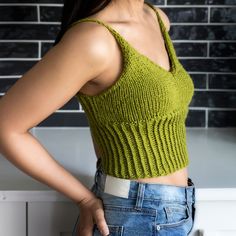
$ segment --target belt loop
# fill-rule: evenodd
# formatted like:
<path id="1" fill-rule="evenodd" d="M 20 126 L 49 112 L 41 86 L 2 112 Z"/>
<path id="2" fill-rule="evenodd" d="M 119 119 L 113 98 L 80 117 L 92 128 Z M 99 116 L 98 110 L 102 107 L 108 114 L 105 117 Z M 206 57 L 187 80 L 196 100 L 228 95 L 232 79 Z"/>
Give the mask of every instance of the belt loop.
<path id="1" fill-rule="evenodd" d="M 191 188 L 185 188 L 186 197 L 186 201 L 189 202 L 193 203 L 194 201 L 195 203 L 195 187 Z"/>
<path id="2" fill-rule="evenodd" d="M 97 185 L 98 176 L 100 169 L 100 163 L 101 159 L 99 158 L 98 157 L 96 164 L 96 169 L 94 177 L 94 181 Z"/>
<path id="3" fill-rule="evenodd" d="M 185 188 L 185 197 L 187 202 L 189 202 L 191 197 L 191 191 L 188 190 L 191 190 L 186 187 Z"/>
<path id="4" fill-rule="evenodd" d="M 185 192 L 186 200 L 187 202 L 191 202 L 195 201 L 195 187 L 194 183 L 193 183 L 191 178 L 188 177 L 188 187 L 185 187 Z"/>
<path id="5" fill-rule="evenodd" d="M 195 204 L 195 184 L 193 187 L 193 201 Z"/>
<path id="6" fill-rule="evenodd" d="M 138 182 L 138 188 L 136 202 L 135 209 L 141 209 L 142 207 L 144 197 L 145 187 L 145 183 Z"/>

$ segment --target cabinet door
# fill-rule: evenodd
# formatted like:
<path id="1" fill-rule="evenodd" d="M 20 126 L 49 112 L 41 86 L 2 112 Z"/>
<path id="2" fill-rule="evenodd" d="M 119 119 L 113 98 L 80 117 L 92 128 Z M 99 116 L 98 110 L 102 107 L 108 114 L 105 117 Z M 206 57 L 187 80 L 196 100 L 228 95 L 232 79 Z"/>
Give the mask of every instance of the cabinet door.
<path id="1" fill-rule="evenodd" d="M 26 203 L 22 202 L 0 202 L 0 235 L 7 236 L 11 236 L 15 235 L 20 236 L 25 236 L 26 234 Z"/>
<path id="2" fill-rule="evenodd" d="M 233 201 L 218 201 L 211 200 L 207 201 L 200 201 L 196 202 L 196 210 L 195 221 L 191 236 L 196 236 L 194 235 L 201 236 L 236 236 L 236 227 L 235 222 L 236 216 L 235 211 L 236 213 L 236 201 L 232 200 Z"/>
<path id="3" fill-rule="evenodd" d="M 233 231 L 229 230 L 199 230 L 198 232 L 198 236 L 235 236 L 236 234 L 236 230 L 231 230 Z"/>
<path id="4" fill-rule="evenodd" d="M 70 202 L 30 202 L 28 205 L 28 228 L 29 236 L 64 236 L 71 235 L 74 226 L 78 215 L 79 211 L 78 207 L 74 204 Z"/>

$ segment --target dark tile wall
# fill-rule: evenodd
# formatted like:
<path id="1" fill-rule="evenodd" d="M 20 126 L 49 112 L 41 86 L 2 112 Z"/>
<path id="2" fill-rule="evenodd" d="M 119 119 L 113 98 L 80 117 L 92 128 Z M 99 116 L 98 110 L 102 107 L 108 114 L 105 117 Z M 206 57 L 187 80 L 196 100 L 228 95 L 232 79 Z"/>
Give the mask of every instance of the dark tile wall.
<path id="1" fill-rule="evenodd" d="M 178 56 L 183 65 L 190 74 L 193 80 L 195 87 L 194 95 L 189 108 L 189 114 L 186 121 L 186 127 L 236 127 L 236 0 L 154 0 L 149 2 L 161 8 L 168 16 L 171 22 L 170 35 L 173 41 Z M 0 96 L 3 96 L 6 91 L 50 49 L 60 28 L 60 19 L 62 7 L 62 0 L 0 0 Z M 40 127 L 79 127 L 88 126 L 86 116 L 78 101 L 74 98 L 39 124 Z"/>

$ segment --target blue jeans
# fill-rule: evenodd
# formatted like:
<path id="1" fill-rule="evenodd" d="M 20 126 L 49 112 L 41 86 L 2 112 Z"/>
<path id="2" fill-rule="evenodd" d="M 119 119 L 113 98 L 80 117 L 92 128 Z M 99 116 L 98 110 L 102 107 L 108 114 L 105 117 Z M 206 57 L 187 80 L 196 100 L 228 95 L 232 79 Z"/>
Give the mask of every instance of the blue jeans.
<path id="1" fill-rule="evenodd" d="M 97 168 L 94 179 L 94 184 L 90 190 L 95 193 L 95 195 L 103 201 L 104 212 L 106 221 L 110 232 L 110 236 L 184 236 L 189 234 L 193 227 L 195 212 L 195 185 L 189 177 L 188 179 L 188 186 L 179 186 L 155 183 L 142 183 L 131 179 L 127 194 L 128 198 L 113 195 L 104 191 L 106 179 L 106 175 L 102 170 L 100 160 L 98 159 L 97 164 Z M 101 236 L 95 223 L 93 230 L 93 236 Z M 77 219 L 72 236 L 77 236 L 74 232 L 79 219 Z"/>

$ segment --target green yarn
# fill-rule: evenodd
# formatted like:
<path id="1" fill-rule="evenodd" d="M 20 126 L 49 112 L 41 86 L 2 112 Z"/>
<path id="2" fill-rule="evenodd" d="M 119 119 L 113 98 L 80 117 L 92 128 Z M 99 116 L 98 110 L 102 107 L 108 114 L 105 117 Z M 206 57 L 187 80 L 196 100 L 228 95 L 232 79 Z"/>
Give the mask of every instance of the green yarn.
<path id="1" fill-rule="evenodd" d="M 97 95 L 88 95 L 78 92 L 76 97 L 82 106 L 86 114 L 93 137 L 102 152 L 101 159 L 102 168 L 105 173 L 119 178 L 132 179 L 162 176 L 167 175 L 185 167 L 189 164 L 188 150 L 186 144 L 186 130 L 185 123 L 188 112 L 188 107 L 194 93 L 194 85 L 191 78 L 178 59 L 172 42 L 169 34 L 156 9 L 150 3 L 146 3 L 156 12 L 157 17 L 171 63 L 171 69 L 168 71 L 161 67 L 144 55 L 140 53 L 131 45 L 116 31 L 110 26 L 99 20 L 90 18 L 84 18 L 71 24 L 71 26 L 84 21 L 93 21 L 104 26 L 112 33 L 119 44 L 123 55 L 123 70 L 118 80 L 111 86 Z"/>

